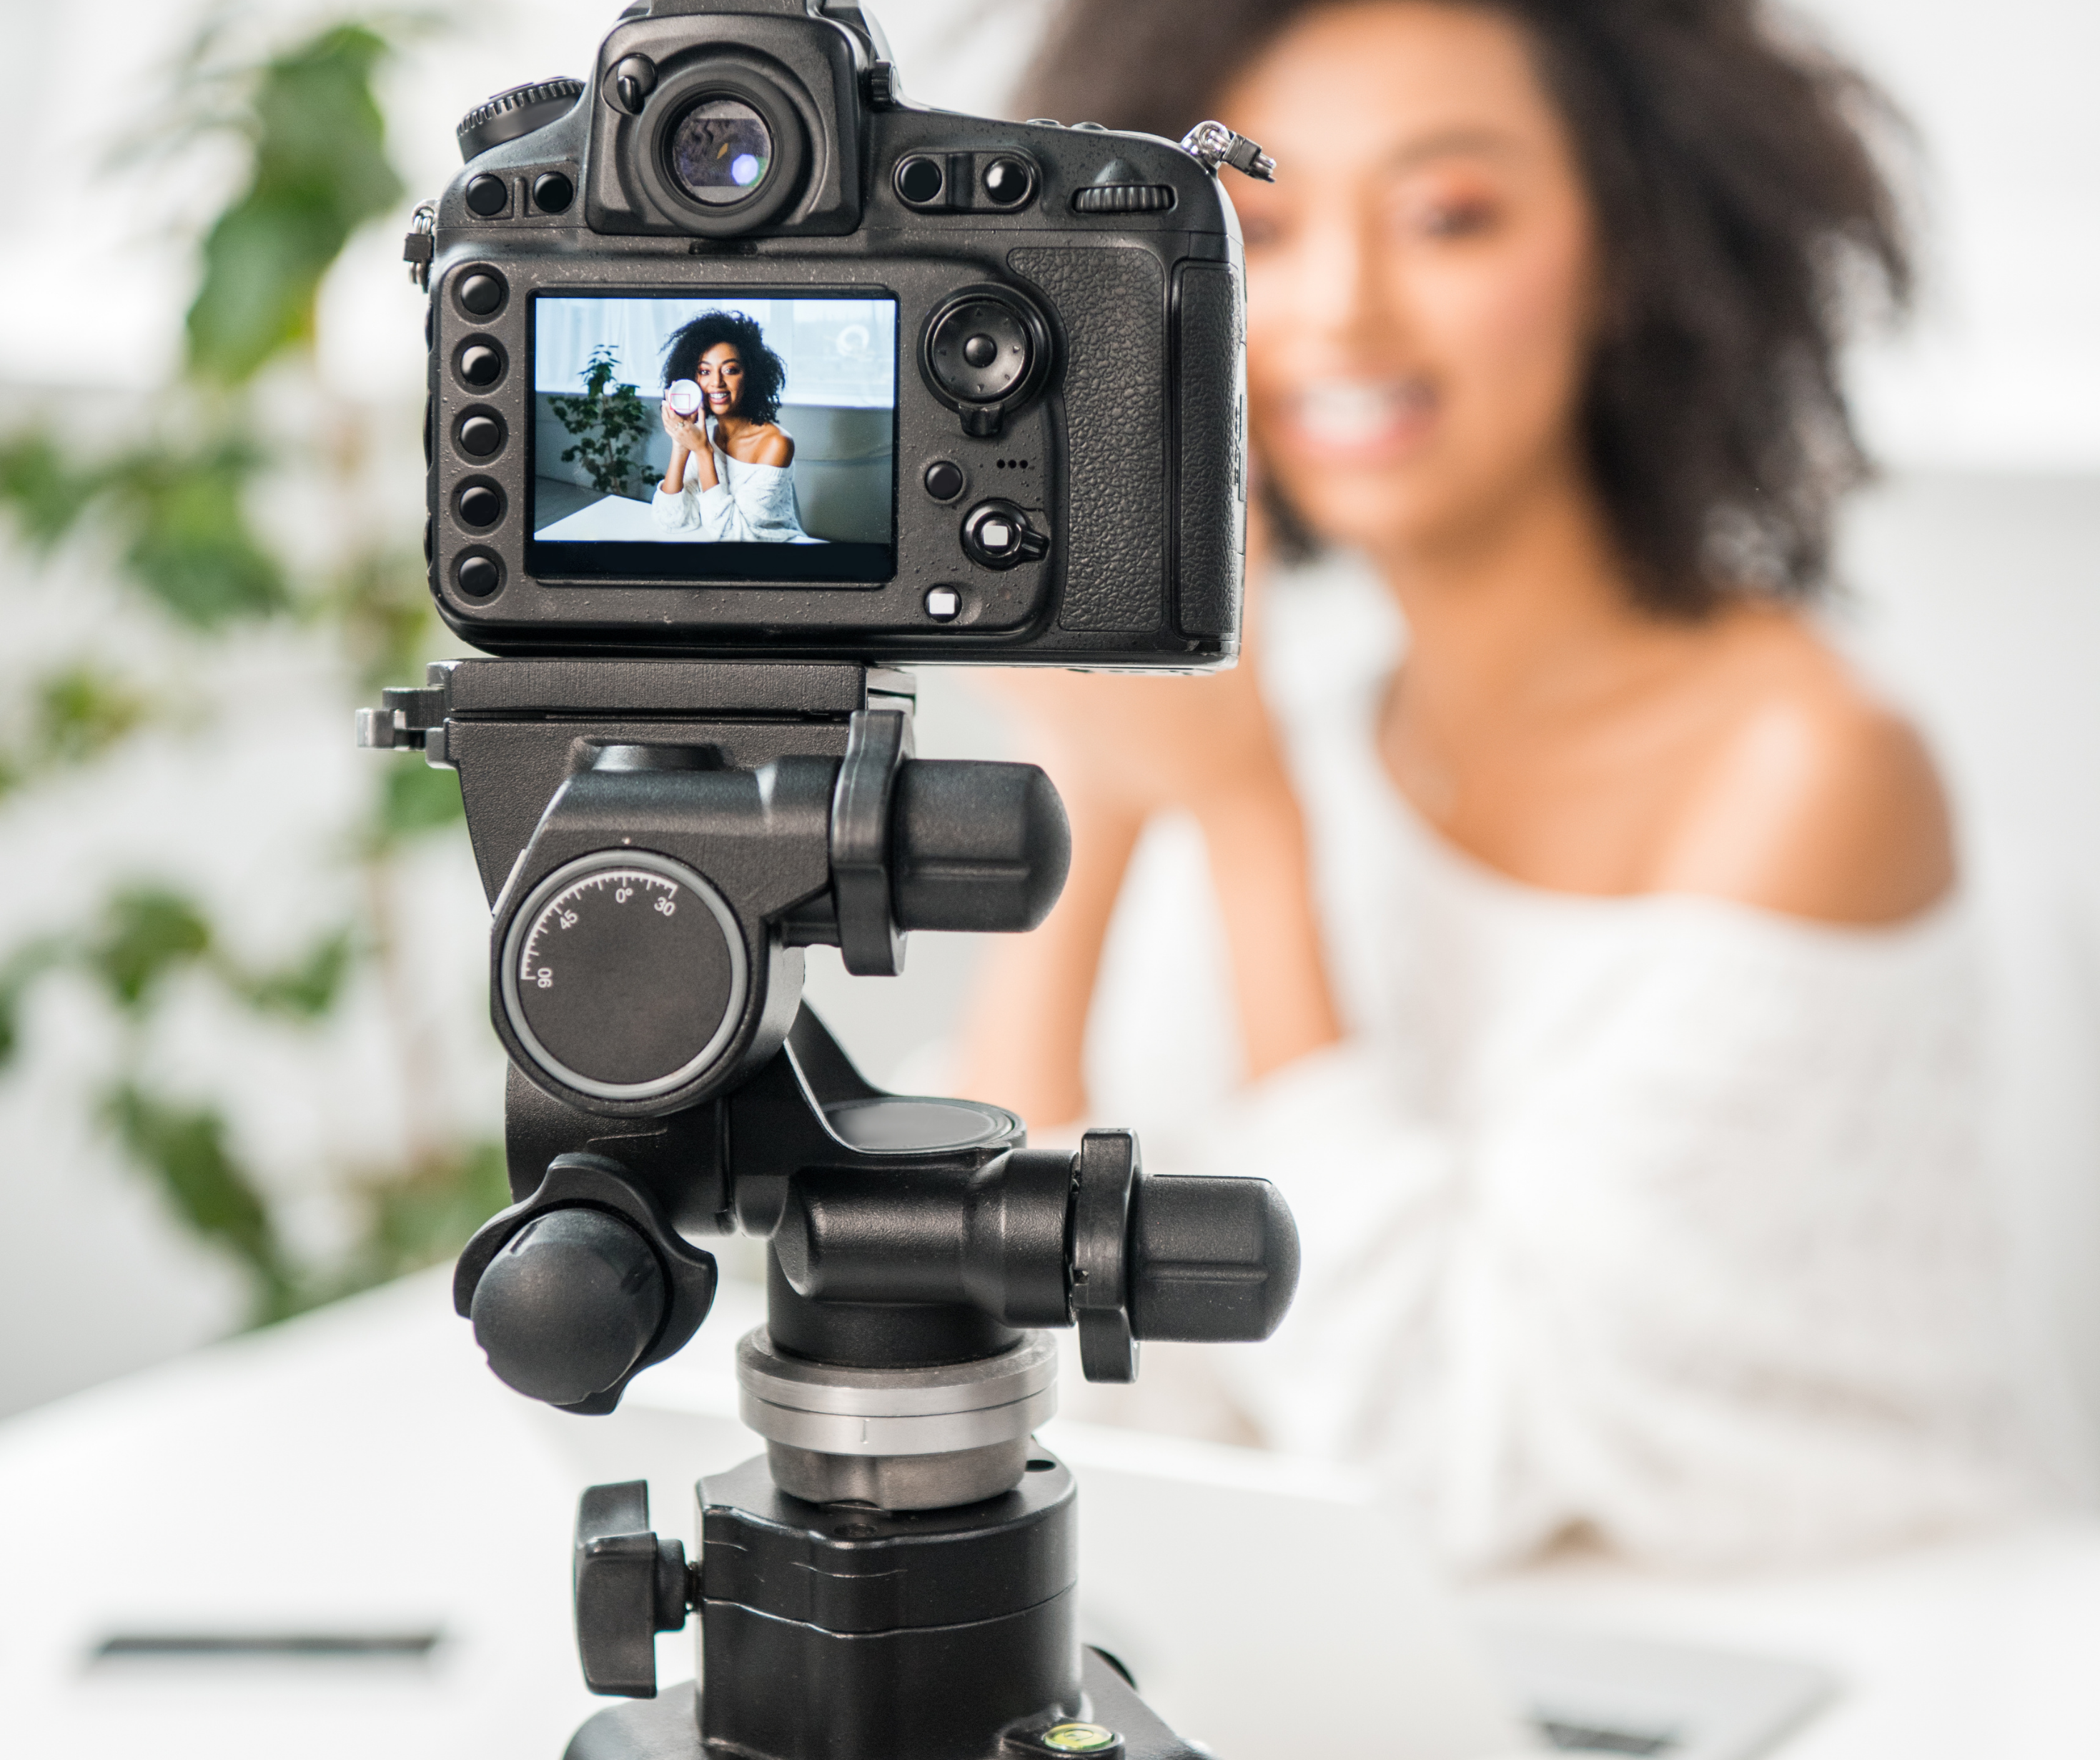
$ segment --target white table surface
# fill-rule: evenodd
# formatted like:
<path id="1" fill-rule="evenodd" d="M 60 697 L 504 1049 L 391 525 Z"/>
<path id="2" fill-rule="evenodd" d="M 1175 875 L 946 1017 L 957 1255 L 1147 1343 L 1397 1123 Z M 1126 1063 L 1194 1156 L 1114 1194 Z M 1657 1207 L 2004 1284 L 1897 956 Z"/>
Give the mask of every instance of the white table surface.
<path id="1" fill-rule="evenodd" d="M 699 530 L 670 530 L 656 523 L 651 503 L 610 494 L 536 530 L 535 539 L 549 542 L 640 542 L 699 543 L 709 541 Z M 806 535 L 783 541 L 810 544 L 823 541 Z"/>
<path id="2" fill-rule="evenodd" d="M 492 1379 L 450 1305 L 448 1279 L 433 1273 L 0 1424 L 0 1753 L 81 1760 L 246 1757 L 457 1760 L 558 1755 L 569 1731 L 598 1705 L 579 1682 L 568 1627 L 569 1534 L 576 1491 L 592 1481 L 647 1476 L 660 1529 L 688 1534 L 691 1480 L 752 1453 L 756 1439 L 699 1408 L 730 1409 L 727 1344 L 751 1318 L 754 1293 L 730 1284 L 701 1340 L 673 1365 L 671 1397 L 651 1399 L 645 1376 L 622 1411 L 602 1420 L 563 1417 L 511 1394 Z M 2033 1527 L 1811 1574 L 1703 1583 L 1660 1581 L 1603 1562 L 1562 1562 L 1473 1588 L 1467 1604 L 1489 1617 L 1804 1657 L 1833 1668 L 1846 1684 L 1842 1698 L 1780 1750 L 1785 1760 L 2027 1760 L 2100 1755 L 2100 1520 Z M 112 1631 L 337 1630 L 437 1629 L 444 1637 L 430 1662 L 94 1661 L 95 1647 Z M 688 1638 L 660 1639 L 660 1674 L 667 1682 L 690 1674 Z"/>

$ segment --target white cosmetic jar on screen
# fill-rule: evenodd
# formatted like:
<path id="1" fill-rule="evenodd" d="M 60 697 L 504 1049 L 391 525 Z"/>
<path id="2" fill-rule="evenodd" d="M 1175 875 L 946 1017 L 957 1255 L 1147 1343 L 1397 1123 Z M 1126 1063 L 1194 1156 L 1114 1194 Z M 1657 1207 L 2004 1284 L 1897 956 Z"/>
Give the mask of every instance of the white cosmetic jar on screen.
<path id="1" fill-rule="evenodd" d="M 675 411 L 690 418 L 701 409 L 704 402 L 704 394 L 696 382 L 689 379 L 681 379 L 672 383 L 667 389 L 665 400 Z"/>

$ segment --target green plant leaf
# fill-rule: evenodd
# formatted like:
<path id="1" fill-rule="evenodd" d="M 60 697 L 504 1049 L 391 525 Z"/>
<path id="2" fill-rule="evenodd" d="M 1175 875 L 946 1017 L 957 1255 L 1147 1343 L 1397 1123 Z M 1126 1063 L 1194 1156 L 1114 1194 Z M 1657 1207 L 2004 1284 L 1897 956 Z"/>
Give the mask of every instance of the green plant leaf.
<path id="1" fill-rule="evenodd" d="M 294 1288 L 264 1200 L 228 1146 L 226 1120 L 215 1108 L 167 1102 L 130 1081 L 118 1085 L 108 1098 L 104 1113 L 128 1155 L 155 1180 L 183 1221 L 197 1234 L 229 1249 L 245 1265 L 257 1281 L 261 1318 L 276 1318 L 298 1305 Z"/>
<path id="2" fill-rule="evenodd" d="M 340 994 L 351 964 L 354 936 L 346 928 L 326 937 L 302 961 L 279 970 L 255 976 L 230 971 L 225 974 L 228 987 L 253 1009 L 303 1020 L 315 1020 L 329 1012 Z"/>
<path id="3" fill-rule="evenodd" d="M 204 278 L 188 317 L 189 368 L 200 377 L 227 384 L 243 383 L 280 350 L 311 338 L 318 286 L 357 226 L 393 205 L 403 187 L 386 156 L 384 121 L 371 90 L 372 77 L 390 46 L 370 28 L 346 24 L 328 31 L 264 66 L 256 82 L 248 126 L 254 143 L 251 182 L 245 195 L 220 217 L 203 243 Z"/>
<path id="4" fill-rule="evenodd" d="M 11 510 L 20 533 L 33 548 L 48 550 L 68 532 L 107 482 L 103 470 L 80 466 L 51 434 L 38 429 L 15 433 L 0 443 L 0 501 Z"/>
<path id="5" fill-rule="evenodd" d="M 170 972 L 203 957 L 212 948 L 213 933 L 201 909 L 190 900 L 167 888 L 143 886 L 126 889 L 108 901 L 102 925 L 85 950 L 86 962 L 101 978 L 118 1006 L 134 1015 L 141 1013 L 157 985 Z"/>
<path id="6" fill-rule="evenodd" d="M 20 1009 L 29 988 L 46 972 L 65 961 L 72 948 L 62 937 L 42 937 L 17 948 L 0 969 L 0 1068 L 5 1068 L 19 1049 Z"/>
<path id="7" fill-rule="evenodd" d="M 259 543 L 247 518 L 243 500 L 257 463 L 247 448 L 226 444 L 186 456 L 156 458 L 129 469 L 116 481 L 115 493 L 134 530 L 124 560 L 135 579 L 179 618 L 199 628 L 210 628 L 237 618 L 266 616 L 283 609 L 289 601 L 280 564 Z"/>
<path id="8" fill-rule="evenodd" d="M 457 772 L 403 759 L 388 766 L 379 808 L 379 833 L 383 843 L 390 843 L 464 822 L 464 812 Z"/>

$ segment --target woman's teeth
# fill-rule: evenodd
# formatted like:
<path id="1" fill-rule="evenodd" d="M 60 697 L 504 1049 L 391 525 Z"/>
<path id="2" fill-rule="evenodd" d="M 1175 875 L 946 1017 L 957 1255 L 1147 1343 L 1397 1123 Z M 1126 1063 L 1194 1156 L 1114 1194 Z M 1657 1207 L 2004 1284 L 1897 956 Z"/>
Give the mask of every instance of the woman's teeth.
<path id="1" fill-rule="evenodd" d="M 1301 389 L 1294 398 L 1293 418 L 1296 425 L 1307 433 L 1338 447 L 1363 446 L 1391 439 L 1421 422 L 1435 408 L 1435 394 L 1426 381 L 1413 378 L 1383 381 L 1334 381 L 1313 383 Z"/>

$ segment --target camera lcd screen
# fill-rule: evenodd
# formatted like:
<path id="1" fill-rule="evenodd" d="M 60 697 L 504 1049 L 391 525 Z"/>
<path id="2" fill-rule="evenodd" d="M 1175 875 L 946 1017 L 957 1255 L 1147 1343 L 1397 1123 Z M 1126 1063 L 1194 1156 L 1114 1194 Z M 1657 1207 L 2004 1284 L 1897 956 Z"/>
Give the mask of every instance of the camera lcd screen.
<path id="1" fill-rule="evenodd" d="M 527 568 L 541 580 L 872 583 L 893 575 L 897 304 L 887 297 L 756 297 L 741 293 L 722 297 L 539 295 L 535 298 L 532 510 Z"/>

